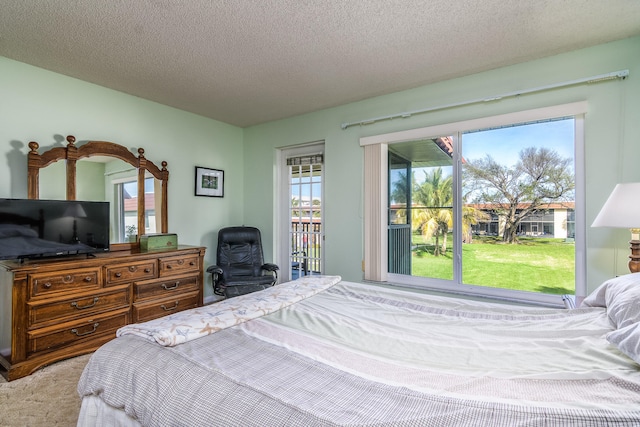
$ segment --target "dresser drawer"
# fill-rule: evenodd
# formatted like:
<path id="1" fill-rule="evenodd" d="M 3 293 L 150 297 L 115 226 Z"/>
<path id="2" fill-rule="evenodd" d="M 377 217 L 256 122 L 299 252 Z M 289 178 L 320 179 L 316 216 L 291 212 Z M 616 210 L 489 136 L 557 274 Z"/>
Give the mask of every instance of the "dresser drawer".
<path id="1" fill-rule="evenodd" d="M 129 309 L 93 316 L 91 316 L 75 321 L 53 327 L 41 328 L 28 332 L 28 341 L 29 353 L 31 354 L 43 351 L 50 351 L 55 349 L 72 345 L 81 342 L 96 340 L 109 336 L 115 337 L 116 330 L 129 323 Z"/>
<path id="2" fill-rule="evenodd" d="M 170 296 L 175 297 L 176 295 L 191 291 L 198 291 L 198 276 L 181 276 L 168 279 L 160 280 L 156 279 L 152 280 L 136 282 L 134 284 L 134 301 L 137 302 L 140 300 L 151 298 L 161 299 Z"/>
<path id="3" fill-rule="evenodd" d="M 200 269 L 200 263 L 198 254 L 189 255 L 170 257 L 160 259 L 160 277 L 190 272 L 198 272 Z"/>
<path id="4" fill-rule="evenodd" d="M 188 309 L 197 307 L 199 302 L 199 292 L 194 292 L 177 296 L 174 298 L 170 298 L 144 303 L 133 303 L 133 323 L 143 322 L 168 315 L 174 313 Z"/>
<path id="5" fill-rule="evenodd" d="M 100 268 L 86 268 L 80 269 L 62 270 L 57 272 L 29 274 L 29 281 L 32 297 L 44 296 L 48 296 L 56 293 L 98 288 L 102 286 L 102 278 Z"/>
<path id="6" fill-rule="evenodd" d="M 39 326 L 56 321 L 71 320 L 80 316 L 82 317 L 109 310 L 113 310 L 129 307 L 130 301 L 130 294 L 128 285 L 124 287 L 120 286 L 111 290 L 99 293 L 83 294 L 78 294 L 72 298 L 58 299 L 44 303 L 37 303 L 29 302 L 29 323 L 30 327 Z"/>
<path id="7" fill-rule="evenodd" d="M 108 285 L 139 280 L 149 279 L 157 277 L 157 261 L 154 259 L 151 260 L 109 265 L 105 267 L 106 275 L 106 283 Z"/>

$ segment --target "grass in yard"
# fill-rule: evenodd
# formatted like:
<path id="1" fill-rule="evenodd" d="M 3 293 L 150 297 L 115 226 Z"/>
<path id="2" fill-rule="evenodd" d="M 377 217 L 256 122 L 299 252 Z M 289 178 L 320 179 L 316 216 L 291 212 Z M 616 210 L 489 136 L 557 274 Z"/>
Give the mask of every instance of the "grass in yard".
<path id="1" fill-rule="evenodd" d="M 522 237 L 519 244 L 505 244 L 492 237 L 474 237 L 473 243 L 462 246 L 463 283 L 491 287 L 555 294 L 574 294 L 574 279 L 575 271 L 574 262 L 574 243 L 567 243 L 562 239 Z M 451 247 L 444 256 L 433 257 L 433 246 L 421 244 L 413 251 L 412 264 L 412 275 L 416 276 L 449 279 L 453 279 L 453 264 Z"/>

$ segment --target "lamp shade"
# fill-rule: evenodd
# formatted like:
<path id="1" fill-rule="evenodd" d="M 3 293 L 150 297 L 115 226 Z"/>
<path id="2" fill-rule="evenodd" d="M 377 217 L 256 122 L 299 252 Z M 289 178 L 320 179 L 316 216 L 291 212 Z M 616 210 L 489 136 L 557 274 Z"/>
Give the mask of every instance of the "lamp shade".
<path id="1" fill-rule="evenodd" d="M 64 213 L 64 216 L 68 217 L 79 218 L 85 218 L 88 216 L 87 215 L 84 209 L 81 204 L 77 203 L 72 203 L 67 206 Z"/>
<path id="2" fill-rule="evenodd" d="M 627 228 L 631 229 L 640 228 L 640 183 L 621 183 L 616 186 L 592 224 L 592 227 L 608 227 Z"/>

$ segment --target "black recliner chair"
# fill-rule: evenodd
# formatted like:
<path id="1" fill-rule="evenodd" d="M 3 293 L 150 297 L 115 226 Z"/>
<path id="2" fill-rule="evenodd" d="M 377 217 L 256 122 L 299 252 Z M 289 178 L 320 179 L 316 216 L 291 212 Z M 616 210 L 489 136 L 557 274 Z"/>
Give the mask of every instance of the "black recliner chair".
<path id="1" fill-rule="evenodd" d="M 280 267 L 271 263 L 264 263 L 260 232 L 256 227 L 238 226 L 221 228 L 218 233 L 217 256 L 217 265 L 212 265 L 206 271 L 212 274 L 213 287 L 215 295 L 222 295 L 228 298 L 265 289 L 274 285 L 278 279 L 277 272 Z"/>

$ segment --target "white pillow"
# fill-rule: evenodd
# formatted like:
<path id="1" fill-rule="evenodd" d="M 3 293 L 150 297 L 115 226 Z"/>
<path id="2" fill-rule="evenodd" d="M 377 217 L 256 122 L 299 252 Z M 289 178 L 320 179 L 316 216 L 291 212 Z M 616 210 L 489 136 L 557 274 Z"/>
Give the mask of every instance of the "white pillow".
<path id="1" fill-rule="evenodd" d="M 616 345 L 618 349 L 634 360 L 635 362 L 640 363 L 640 323 L 635 323 L 623 328 L 612 331 L 606 335 L 606 339 L 612 344 Z"/>
<path id="2" fill-rule="evenodd" d="M 640 273 L 634 273 L 617 277 L 606 281 L 583 300 L 581 306 L 592 307 L 606 307 L 608 316 L 616 328 L 623 328 L 640 321 Z"/>

